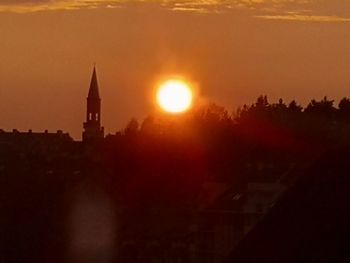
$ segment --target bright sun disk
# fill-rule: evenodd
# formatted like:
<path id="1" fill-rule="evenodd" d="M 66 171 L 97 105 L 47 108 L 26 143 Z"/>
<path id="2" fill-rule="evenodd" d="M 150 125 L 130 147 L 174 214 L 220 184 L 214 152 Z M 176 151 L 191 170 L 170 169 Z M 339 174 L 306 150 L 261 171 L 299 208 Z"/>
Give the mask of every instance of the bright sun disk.
<path id="1" fill-rule="evenodd" d="M 169 80 L 160 85 L 157 94 L 157 101 L 160 107 L 165 111 L 171 113 L 181 113 L 187 111 L 191 107 L 192 103 L 193 96 L 192 91 L 188 84 L 183 81 L 179 80 Z"/>

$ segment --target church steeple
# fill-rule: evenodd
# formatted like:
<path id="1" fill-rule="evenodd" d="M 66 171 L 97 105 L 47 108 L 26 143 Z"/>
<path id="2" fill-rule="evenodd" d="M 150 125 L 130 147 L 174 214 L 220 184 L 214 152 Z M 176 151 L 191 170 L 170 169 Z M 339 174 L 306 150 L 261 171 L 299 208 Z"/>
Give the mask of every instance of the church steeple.
<path id="1" fill-rule="evenodd" d="M 94 66 L 88 94 L 87 101 L 86 121 L 84 124 L 83 141 L 94 141 L 100 139 L 104 137 L 104 129 L 101 125 L 101 100 L 99 94 L 99 90 L 97 78 L 96 67 Z"/>
<path id="2" fill-rule="evenodd" d="M 99 94 L 98 84 L 96 71 L 96 67 L 94 65 L 93 72 L 91 80 L 90 87 L 88 95 L 88 98 L 96 98 L 100 99 Z"/>

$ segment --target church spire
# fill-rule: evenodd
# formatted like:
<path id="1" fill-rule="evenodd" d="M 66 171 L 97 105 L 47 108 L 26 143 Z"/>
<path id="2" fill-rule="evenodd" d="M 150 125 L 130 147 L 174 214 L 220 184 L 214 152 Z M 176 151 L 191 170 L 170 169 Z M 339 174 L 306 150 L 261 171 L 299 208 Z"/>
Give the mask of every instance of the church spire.
<path id="1" fill-rule="evenodd" d="M 91 80 L 87 99 L 87 103 L 86 120 L 83 125 L 84 129 L 83 134 L 83 141 L 87 142 L 88 141 L 95 141 L 104 138 L 104 130 L 101 126 L 101 100 L 99 94 L 98 82 L 97 81 L 96 67 L 94 66 L 93 72 Z"/>
<path id="2" fill-rule="evenodd" d="M 94 64 L 93 72 L 91 80 L 90 87 L 88 94 L 88 98 L 95 99 L 100 99 L 99 92 L 97 77 L 96 71 L 96 67 Z"/>

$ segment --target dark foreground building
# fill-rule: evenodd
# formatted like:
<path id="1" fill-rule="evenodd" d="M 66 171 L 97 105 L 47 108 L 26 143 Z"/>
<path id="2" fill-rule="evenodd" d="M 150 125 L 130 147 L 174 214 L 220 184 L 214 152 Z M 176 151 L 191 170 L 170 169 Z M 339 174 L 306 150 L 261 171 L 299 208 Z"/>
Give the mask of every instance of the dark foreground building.
<path id="1" fill-rule="evenodd" d="M 264 262 L 273 263 L 298 263 L 302 262 L 335 263 L 341 263 L 350 262 L 350 194 L 349 190 L 350 184 L 350 168 L 349 163 L 350 149 L 331 151 L 317 161 L 309 170 L 305 176 L 293 187 L 287 193 L 276 205 L 271 211 L 240 243 L 225 262 L 230 263 Z"/>

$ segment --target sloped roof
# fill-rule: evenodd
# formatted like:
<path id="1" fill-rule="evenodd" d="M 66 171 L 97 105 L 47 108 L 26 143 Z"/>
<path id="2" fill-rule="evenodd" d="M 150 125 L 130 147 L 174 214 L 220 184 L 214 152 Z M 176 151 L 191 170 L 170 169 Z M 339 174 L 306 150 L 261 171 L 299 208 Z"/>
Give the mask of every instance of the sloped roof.
<path id="1" fill-rule="evenodd" d="M 350 155 L 350 149 L 329 153 L 319 160 L 313 166 L 296 185 L 292 187 L 270 212 L 240 243 L 225 262 L 243 263 L 250 262 L 288 263 L 311 262 L 326 263 L 348 262 L 350 258 L 349 250 L 350 246 L 350 201 L 350 175 L 350 167 L 347 162 Z"/>

